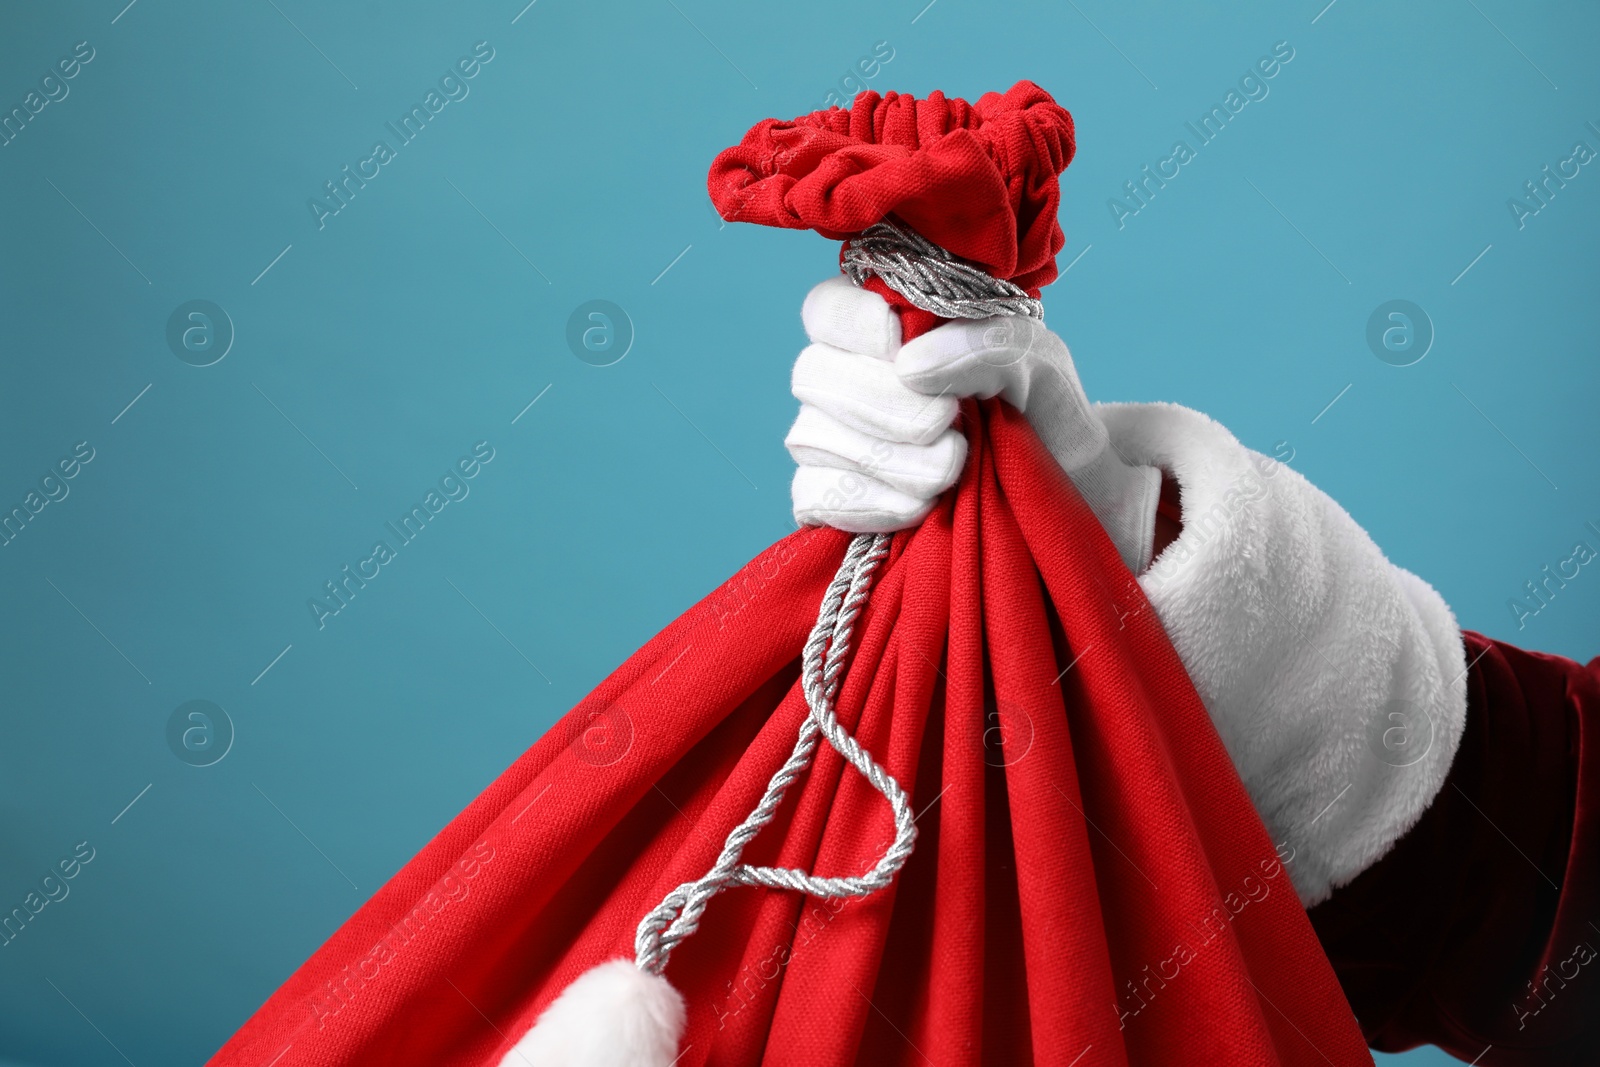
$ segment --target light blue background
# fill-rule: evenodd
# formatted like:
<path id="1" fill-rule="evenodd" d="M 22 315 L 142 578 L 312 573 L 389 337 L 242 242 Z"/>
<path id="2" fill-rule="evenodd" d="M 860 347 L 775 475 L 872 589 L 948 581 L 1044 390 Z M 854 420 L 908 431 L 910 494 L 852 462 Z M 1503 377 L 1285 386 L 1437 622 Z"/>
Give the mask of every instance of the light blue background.
<path id="1" fill-rule="evenodd" d="M 878 40 L 895 52 L 870 86 L 969 96 L 1030 76 L 1075 113 L 1080 152 L 1063 181 L 1067 274 L 1046 293 L 1050 323 L 1070 341 L 1092 397 L 1175 400 L 1211 413 L 1257 449 L 1288 441 L 1298 467 L 1343 503 L 1395 560 L 1436 584 L 1468 627 L 1581 659 L 1597 653 L 1600 576 L 1586 570 L 1519 633 L 1506 601 L 1600 522 L 1595 293 L 1600 167 L 1588 166 L 1520 231 L 1505 202 L 1600 123 L 1593 6 L 1478 0 L 1382 5 L 1365 0 L 1241 4 L 1092 0 L 1038 5 L 912 0 L 771 6 L 710 0 L 412 2 L 103 0 L 9 7 L 0 18 L 0 108 L 10 109 L 81 39 L 94 58 L 0 156 L 1 503 L 8 510 L 81 439 L 97 456 L 0 556 L 0 911 L 17 905 L 52 863 L 87 839 L 97 857 L 0 957 L 0 1053 L 29 1064 L 199 1064 L 353 910 L 609 668 L 788 528 L 787 381 L 803 292 L 834 269 L 836 246 L 810 235 L 719 224 L 703 192 L 709 160 L 759 118 L 813 110 Z M 497 457 L 382 575 L 319 631 L 306 602 L 481 439 Z M 319 231 L 306 204 L 481 39 L 496 51 L 469 89 Z M 1295 59 L 1120 231 L 1105 205 L 1280 40 Z M 563 339 L 568 313 L 593 297 L 625 307 L 638 336 L 625 360 L 601 369 L 577 360 Z M 180 763 L 164 739 L 168 715 L 191 698 L 224 706 L 238 733 L 228 757 L 206 769 Z M 1420 303 L 1438 332 L 1425 360 L 1397 369 L 1366 348 L 1367 315 L 1395 297 Z M 225 360 L 197 369 L 167 350 L 167 316 L 191 298 L 225 307 L 238 335 Z"/>

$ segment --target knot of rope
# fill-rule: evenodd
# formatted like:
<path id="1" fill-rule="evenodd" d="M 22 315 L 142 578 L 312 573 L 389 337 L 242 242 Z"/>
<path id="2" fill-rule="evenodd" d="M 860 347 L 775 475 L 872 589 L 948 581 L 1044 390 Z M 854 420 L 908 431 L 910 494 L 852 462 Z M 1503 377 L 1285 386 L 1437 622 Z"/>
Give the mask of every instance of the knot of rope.
<path id="1" fill-rule="evenodd" d="M 886 219 L 845 243 L 842 262 L 844 272 L 858 287 L 870 276 L 876 276 L 914 305 L 942 317 L 975 319 L 1007 314 L 1043 320 L 1043 304 L 1011 282 L 995 278 L 979 267 L 958 257 L 912 231 Z"/>
<path id="2" fill-rule="evenodd" d="M 912 853 L 917 832 L 908 794 L 836 719 L 835 706 L 855 621 L 868 598 L 872 574 L 889 552 L 890 534 L 856 534 L 827 590 L 802 654 L 801 684 L 808 710 L 789 758 L 771 778 L 762 797 L 750 814 L 728 834 L 717 860 L 703 877 L 678 885 L 638 923 L 635 940 L 635 964 L 644 972 L 660 975 L 675 947 L 695 932 L 710 901 L 724 889 L 738 885 L 795 891 L 826 899 L 867 896 L 888 886 Z M 883 795 L 892 809 L 896 837 L 868 872 L 854 876 L 820 877 L 798 869 L 742 864 L 742 851 L 774 817 L 790 785 L 808 769 L 822 738 Z M 885 219 L 845 245 L 842 268 L 857 286 L 874 274 L 916 306 L 946 318 L 984 318 L 1001 314 L 1043 319 L 1043 305 L 1014 284 L 996 278 L 907 229 Z"/>

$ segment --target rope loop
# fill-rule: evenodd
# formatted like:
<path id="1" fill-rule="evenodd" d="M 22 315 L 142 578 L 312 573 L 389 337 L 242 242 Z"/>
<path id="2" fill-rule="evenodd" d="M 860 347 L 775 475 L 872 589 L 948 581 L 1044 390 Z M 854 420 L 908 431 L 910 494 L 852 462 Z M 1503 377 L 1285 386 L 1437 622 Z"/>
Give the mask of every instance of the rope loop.
<path id="1" fill-rule="evenodd" d="M 912 853 L 916 832 L 908 795 L 837 721 L 834 705 L 855 621 L 867 599 L 872 573 L 888 554 L 891 534 L 860 534 L 852 539 L 843 562 L 826 592 L 818 618 L 803 649 L 801 683 L 809 708 L 790 757 L 772 777 L 760 802 L 726 839 L 715 865 L 702 877 L 674 888 L 639 924 L 635 938 L 636 965 L 650 973 L 661 974 L 673 949 L 696 930 L 710 900 L 729 885 L 748 885 L 802 892 L 825 898 L 865 896 L 887 886 Z M 870 871 L 860 876 L 821 878 L 797 869 L 746 865 L 739 861 L 744 848 L 775 815 L 790 785 L 807 769 L 823 737 L 887 799 L 894 814 L 896 838 Z"/>

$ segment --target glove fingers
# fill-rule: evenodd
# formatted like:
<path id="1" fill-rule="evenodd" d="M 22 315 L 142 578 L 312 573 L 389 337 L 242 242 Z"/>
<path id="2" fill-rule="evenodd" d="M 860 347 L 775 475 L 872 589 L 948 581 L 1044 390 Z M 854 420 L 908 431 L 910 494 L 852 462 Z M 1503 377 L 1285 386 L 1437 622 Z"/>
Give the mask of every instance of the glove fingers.
<path id="1" fill-rule="evenodd" d="M 899 318 L 884 299 L 872 292 L 857 287 L 843 276 L 836 276 L 814 287 L 803 302 L 802 320 L 809 339 L 844 351 L 891 361 L 901 339 Z"/>
<path id="2" fill-rule="evenodd" d="M 966 453 L 966 437 L 950 428 L 927 446 L 884 441 L 846 426 L 819 409 L 805 404 L 784 442 L 798 465 L 862 472 L 905 494 L 924 500 L 938 495 L 958 481 Z"/>
<path id="3" fill-rule="evenodd" d="M 823 524 L 855 533 L 885 533 L 914 526 L 931 511 L 935 501 L 907 495 L 866 474 L 830 468 L 803 466 L 797 468 L 792 486 L 795 519 L 806 526 Z"/>
<path id="4" fill-rule="evenodd" d="M 957 396 L 972 396 L 985 399 L 1004 392 L 1020 409 L 1028 380 L 1029 360 L 1039 342 L 1040 333 L 1029 320 L 1012 317 L 996 317 L 980 320 L 965 320 L 946 324 L 906 343 L 895 356 L 895 368 L 902 382 L 917 392 L 934 395 L 944 392 Z"/>
<path id="5" fill-rule="evenodd" d="M 792 393 L 804 403 L 815 406 L 850 428 L 888 441 L 915 444 L 929 444 L 953 423 L 959 403 L 953 395 L 928 397 L 908 387 L 899 378 L 892 363 L 815 342 L 803 351 L 795 364 L 792 380 Z"/>

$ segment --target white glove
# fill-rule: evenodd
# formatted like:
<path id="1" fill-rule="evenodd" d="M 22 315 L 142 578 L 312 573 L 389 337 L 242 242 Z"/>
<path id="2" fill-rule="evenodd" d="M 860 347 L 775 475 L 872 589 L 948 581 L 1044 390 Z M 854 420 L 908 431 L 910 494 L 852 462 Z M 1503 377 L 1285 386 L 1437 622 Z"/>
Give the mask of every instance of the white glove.
<path id="1" fill-rule="evenodd" d="M 785 442 L 799 466 L 793 484 L 795 517 L 801 524 L 826 524 L 854 532 L 886 532 L 912 526 L 930 511 L 937 496 L 957 481 L 966 453 L 966 438 L 951 428 L 958 409 L 957 397 L 919 394 L 898 380 L 893 361 L 900 348 L 899 318 L 880 296 L 856 287 L 841 276 L 815 287 L 804 301 L 802 319 L 811 344 L 800 354 L 793 371 L 792 392 L 801 402 L 801 411 Z"/>
<path id="2" fill-rule="evenodd" d="M 1105 426 L 1087 400 L 1064 342 L 1036 320 L 1010 316 L 948 323 L 901 346 L 898 317 L 882 298 L 838 276 L 819 285 L 805 299 L 801 317 L 812 344 L 800 354 L 793 372 L 793 392 L 803 406 L 785 442 L 799 466 L 792 486 L 796 521 L 829 525 L 855 532 L 884 532 L 912 526 L 930 511 L 937 496 L 957 481 L 965 455 L 965 439 L 952 428 L 959 397 L 1002 397 L 1027 415 L 1036 432 L 1076 485 L 1135 574 L 1150 564 L 1161 475 L 1157 467 L 1126 465 L 1111 447 Z"/>

